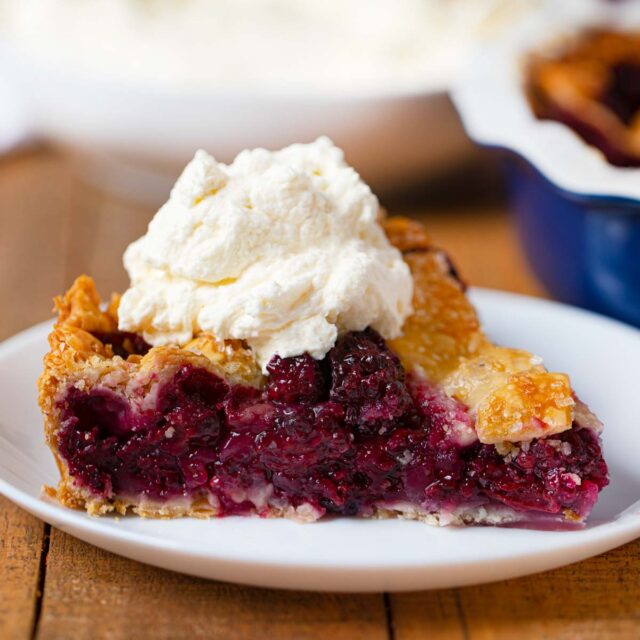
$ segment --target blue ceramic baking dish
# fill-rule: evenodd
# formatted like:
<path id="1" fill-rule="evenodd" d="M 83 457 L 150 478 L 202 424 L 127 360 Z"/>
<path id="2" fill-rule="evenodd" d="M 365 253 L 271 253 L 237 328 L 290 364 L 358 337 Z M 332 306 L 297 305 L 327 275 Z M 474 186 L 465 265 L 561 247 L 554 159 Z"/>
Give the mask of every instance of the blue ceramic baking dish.
<path id="1" fill-rule="evenodd" d="M 479 52 L 454 91 L 453 98 L 468 133 L 478 144 L 503 151 L 510 198 L 523 248 L 534 271 L 547 290 L 560 300 L 594 310 L 640 326 L 640 169 L 619 168 L 609 164 L 601 153 L 585 143 L 565 125 L 536 119 L 524 93 L 523 63 L 526 56 L 571 32 L 596 24 L 610 24 L 617 28 L 640 28 L 640 3 L 629 3 L 622 11 L 584 0 L 572 15 L 559 16 L 559 7 L 510 35 L 510 39 L 488 46 Z M 582 11 L 590 5 L 594 12 Z"/>
<path id="2" fill-rule="evenodd" d="M 513 153 L 505 161 L 509 192 L 519 234 L 526 255 L 536 275 L 551 294 L 561 300 L 600 312 L 640 326 L 640 200 L 621 197 L 577 194 L 562 189 L 548 179 L 530 163 Z"/>

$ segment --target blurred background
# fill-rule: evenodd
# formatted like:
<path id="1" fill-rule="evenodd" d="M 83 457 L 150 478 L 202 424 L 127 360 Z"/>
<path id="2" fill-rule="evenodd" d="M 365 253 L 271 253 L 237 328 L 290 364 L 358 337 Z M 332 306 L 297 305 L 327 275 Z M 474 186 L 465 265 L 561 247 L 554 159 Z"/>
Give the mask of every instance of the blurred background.
<path id="1" fill-rule="evenodd" d="M 444 171 L 472 153 L 447 94 L 476 42 L 495 38 L 542 3 L 538 0 L 227 0 L 0 0 L 0 80 L 3 91 L 0 145 L 7 148 L 31 137 L 51 140 L 81 156 L 85 177 L 124 196 L 153 204 L 161 203 L 177 174 L 198 148 L 206 148 L 221 162 L 231 161 L 242 148 L 261 146 L 276 148 L 326 134 L 345 149 L 348 159 L 376 190 L 402 188 Z"/>
<path id="2" fill-rule="evenodd" d="M 451 95 L 468 80 L 483 53 L 542 23 L 545 36 L 575 34 L 586 15 L 597 26 L 608 25 L 613 15 L 637 1 L 567 0 L 561 4 L 548 0 L 185 0 L 0 0 L 0 296 L 13 300 L 1 331 L 3 336 L 47 315 L 50 297 L 61 290 L 81 271 L 93 275 L 105 292 L 127 286 L 120 260 L 125 245 L 141 234 L 194 150 L 202 147 L 226 163 L 245 147 L 277 148 L 326 134 L 345 150 L 347 160 L 367 180 L 389 210 L 425 220 L 436 242 L 447 246 L 471 283 L 563 299 L 638 323 L 640 319 L 640 272 L 630 270 L 619 252 L 636 253 L 636 236 L 623 229 L 636 202 L 616 217 L 616 229 L 601 224 L 596 238 L 612 236 L 618 260 L 612 273 L 610 251 L 605 247 L 607 265 L 580 264 L 580 270 L 598 269 L 596 285 L 578 275 L 568 284 L 555 282 L 568 242 L 554 249 L 546 238 L 559 235 L 549 227 L 529 224 L 536 208 L 566 209 L 567 202 L 554 203 L 555 185 L 546 201 L 535 203 L 524 191 L 543 192 L 534 182 L 504 181 L 500 158 L 476 146 L 466 133 Z M 576 245 L 586 232 L 578 225 L 574 235 L 563 227 L 574 248 L 571 267 L 593 242 Z M 484 97 L 480 110 L 493 113 L 502 99 L 499 92 Z M 607 297 L 624 298 L 624 312 L 593 289 L 608 286 Z M 507 148 L 508 144 L 473 135 L 485 146 Z M 638 89 L 639 76 L 628 75 L 623 85 Z M 510 154 L 522 165 L 522 153 L 517 149 Z M 483 95 L 483 78 L 472 94 Z M 508 218 L 509 195 L 516 215 Z M 582 140 L 580 151 L 593 152 Z"/>

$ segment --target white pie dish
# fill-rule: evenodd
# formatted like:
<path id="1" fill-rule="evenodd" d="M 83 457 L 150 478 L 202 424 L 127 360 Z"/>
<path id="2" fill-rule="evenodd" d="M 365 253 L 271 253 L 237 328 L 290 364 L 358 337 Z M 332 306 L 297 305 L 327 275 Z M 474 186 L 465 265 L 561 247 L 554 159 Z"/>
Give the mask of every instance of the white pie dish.
<path id="1" fill-rule="evenodd" d="M 0 491 L 17 504 L 68 533 L 109 550 L 143 562 L 199 576 L 270 587 L 340 591 L 373 591 L 452 587 L 509 578 L 549 569 L 600 553 L 640 536 L 640 467 L 633 455 L 640 451 L 640 433 L 631 403 L 640 374 L 640 332 L 619 323 L 562 305 L 499 292 L 477 290 L 471 293 L 491 337 L 500 343 L 520 345 L 541 355 L 552 369 L 570 371 L 574 386 L 605 422 L 604 451 L 611 470 L 611 480 L 585 528 L 571 531 L 542 531 L 517 528 L 434 528 L 415 521 L 335 519 L 304 526 L 291 521 L 233 517 L 216 520 L 181 519 L 165 521 L 136 518 L 93 518 L 83 513 L 66 509 L 41 497 L 41 484 L 55 484 L 57 476 L 54 461 L 44 442 L 35 386 L 50 324 L 40 324 L 0 345 L 0 384 L 4 392 L 0 400 Z"/>
<path id="2" fill-rule="evenodd" d="M 89 179 L 109 191 L 155 205 L 161 202 L 179 172 L 199 147 L 208 150 L 220 161 L 229 162 L 243 149 L 262 146 L 273 150 L 297 142 L 308 142 L 325 134 L 346 151 L 347 159 L 376 190 L 397 188 L 443 171 L 475 152 L 463 131 L 444 85 L 425 83 L 413 90 L 293 91 L 176 88 L 122 83 L 71 68 L 50 67 L 0 39 L 0 78 L 3 88 L 3 104 L 0 116 L 23 136 L 51 141 L 74 152 L 81 158 L 80 167 Z M 11 141 L 20 137 L 14 132 Z"/>

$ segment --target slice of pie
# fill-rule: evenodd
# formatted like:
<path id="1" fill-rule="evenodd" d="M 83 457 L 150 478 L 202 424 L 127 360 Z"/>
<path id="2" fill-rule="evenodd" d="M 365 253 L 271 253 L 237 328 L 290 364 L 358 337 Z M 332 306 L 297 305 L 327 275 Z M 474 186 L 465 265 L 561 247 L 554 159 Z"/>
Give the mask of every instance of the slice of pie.
<path id="1" fill-rule="evenodd" d="M 610 163 L 618 166 L 635 167 L 640 166 L 640 33 L 630 32 L 600 31 L 587 31 L 548 55 L 534 57 L 529 65 L 528 87 L 533 109 L 538 117 L 558 121 L 570 127 L 588 143 L 600 149 Z"/>
<path id="2" fill-rule="evenodd" d="M 386 341 L 380 334 L 390 329 L 381 323 L 338 331 L 326 353 L 281 353 L 296 346 L 291 336 L 312 345 L 320 330 L 291 332 L 291 322 L 279 329 L 280 351 L 261 363 L 266 342 L 252 330 L 244 337 L 220 338 L 203 328 L 212 311 L 198 312 L 193 334 L 174 338 L 185 315 L 173 312 L 188 298 L 190 308 L 229 283 L 214 282 L 216 289 L 190 297 L 194 289 L 183 282 L 180 296 L 137 333 L 121 320 L 126 300 L 115 295 L 108 306 L 102 305 L 92 279 L 81 275 L 65 295 L 55 300 L 58 314 L 39 387 L 47 440 L 62 475 L 55 494 L 62 504 L 97 514 L 133 512 L 150 517 L 247 515 L 282 516 L 311 522 L 325 515 L 411 518 L 442 525 L 453 524 L 585 520 L 608 481 L 600 444 L 601 423 L 576 395 L 566 374 L 548 372 L 533 354 L 492 344 L 483 332 L 462 283 L 446 254 L 433 246 L 421 225 L 404 218 L 368 219 L 385 231 L 371 242 L 403 261 L 412 282 L 413 301 L 400 330 Z M 160 304 L 161 277 L 144 269 L 145 296 L 134 298 L 149 318 L 150 299 Z M 215 209 L 220 186 L 212 189 L 206 179 L 198 184 L 213 199 L 202 223 L 192 225 L 199 235 Z M 175 190 L 171 198 L 182 198 L 184 217 L 200 209 L 202 201 Z M 281 179 L 301 185 L 298 173 L 271 174 L 268 183 L 282 189 Z M 274 299 L 258 304 L 270 328 L 275 321 Z M 308 308 L 316 293 L 302 292 L 291 309 Z M 173 313 L 172 330 L 159 338 L 158 331 L 168 313 Z M 237 215 L 256 215 L 260 200 L 255 191 L 250 209 Z M 304 197 L 302 201 L 324 210 L 326 201 Z M 171 249 L 164 247 L 153 264 L 156 270 Z M 342 316 L 352 318 L 353 300 L 348 300 Z M 186 236 L 173 230 L 169 233 L 176 243 Z M 353 212 L 353 199 L 348 198 L 343 212 Z M 224 308 L 235 309 L 235 292 Z M 316 283 L 318 253 L 314 253 L 313 270 Z M 363 237 L 356 229 L 354 251 Z M 360 292 L 361 299 L 371 295 L 369 288 Z M 174 209 L 163 213 L 173 220 Z M 358 215 L 368 217 L 366 206 Z"/>
<path id="3" fill-rule="evenodd" d="M 59 318 L 50 337 L 51 346 L 40 383 L 40 402 L 46 418 L 46 436 L 62 474 L 57 493 L 61 503 L 97 514 L 130 509 L 143 516 L 256 514 L 314 520 L 325 514 L 372 516 L 394 514 L 442 524 L 476 522 L 492 523 L 548 516 L 580 521 L 588 515 L 608 477 L 599 442 L 600 422 L 575 395 L 565 374 L 547 372 L 530 352 L 494 346 L 482 332 L 475 313 L 446 254 L 432 247 L 421 226 L 402 218 L 390 218 L 384 227 L 393 243 L 403 251 L 415 281 L 414 313 L 406 322 L 403 336 L 387 343 L 372 329 L 344 334 L 321 362 L 307 355 L 272 360 L 264 377 L 247 347 L 238 341 L 217 342 L 210 335 L 200 334 L 182 348 L 170 346 L 150 348 L 141 336 L 118 331 L 118 297 L 103 311 L 92 279 L 80 276 L 63 298 L 56 299 Z"/>

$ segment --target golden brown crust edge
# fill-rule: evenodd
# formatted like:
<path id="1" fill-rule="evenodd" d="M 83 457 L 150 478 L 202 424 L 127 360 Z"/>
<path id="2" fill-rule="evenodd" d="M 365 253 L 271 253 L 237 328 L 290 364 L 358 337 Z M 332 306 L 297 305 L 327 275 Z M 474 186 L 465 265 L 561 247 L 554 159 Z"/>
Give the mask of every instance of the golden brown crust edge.
<path id="1" fill-rule="evenodd" d="M 556 434 L 572 428 L 574 400 L 569 378 L 566 374 L 546 372 L 539 359 L 526 351 L 494 345 L 483 332 L 474 307 L 464 293 L 464 286 L 453 269 L 446 254 L 432 246 L 426 233 L 418 223 L 402 218 L 391 218 L 384 224 L 389 238 L 401 251 L 412 272 L 414 283 L 413 315 L 405 321 L 402 337 L 389 341 L 390 347 L 398 354 L 407 371 L 417 371 L 430 381 L 444 388 L 446 393 L 468 406 L 476 416 L 475 430 L 480 441 L 486 444 L 521 441 Z"/>

